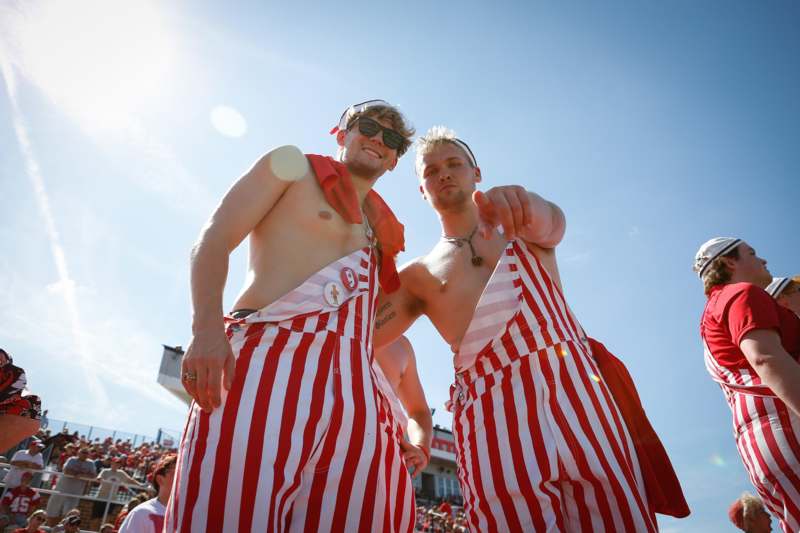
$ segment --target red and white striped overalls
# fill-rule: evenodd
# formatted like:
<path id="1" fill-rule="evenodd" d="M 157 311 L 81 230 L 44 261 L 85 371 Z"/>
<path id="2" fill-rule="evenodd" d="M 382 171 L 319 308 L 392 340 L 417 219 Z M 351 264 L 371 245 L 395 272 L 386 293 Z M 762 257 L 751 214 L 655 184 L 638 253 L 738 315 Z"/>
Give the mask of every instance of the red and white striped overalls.
<path id="1" fill-rule="evenodd" d="M 339 531 L 412 531 L 415 513 L 412 485 L 396 439 L 396 425 L 373 376 L 371 339 L 377 292 L 376 260 L 370 248 L 364 248 L 331 263 L 279 300 L 241 320 L 227 319 L 227 332 L 237 361 L 232 390 L 223 393 L 222 405 L 208 415 L 193 403 L 180 449 L 173 490 L 165 521 L 165 531 L 194 532 Z"/>
<path id="2" fill-rule="evenodd" d="M 782 531 L 795 533 L 800 531 L 800 419 L 767 386 L 763 385 L 759 376 L 748 368 L 729 369 L 719 364 L 704 341 L 704 352 L 706 368 L 721 388 L 732 412 L 734 435 L 739 453 L 752 483 L 766 506 L 779 519 Z"/>
<path id="3" fill-rule="evenodd" d="M 613 532 L 656 531 L 655 517 L 649 512 L 639 466 L 627 429 L 591 355 L 585 335 L 550 276 L 521 240 L 509 242 L 481 297 L 455 358 L 456 380 L 452 393 L 459 477 L 471 528 L 476 531 L 582 531 Z"/>

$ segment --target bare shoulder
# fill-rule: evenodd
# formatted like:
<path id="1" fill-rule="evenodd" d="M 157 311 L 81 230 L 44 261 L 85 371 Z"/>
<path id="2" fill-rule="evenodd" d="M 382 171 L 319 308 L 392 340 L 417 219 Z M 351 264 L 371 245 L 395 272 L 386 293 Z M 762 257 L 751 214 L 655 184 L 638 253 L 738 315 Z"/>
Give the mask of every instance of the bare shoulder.
<path id="1" fill-rule="evenodd" d="M 408 291 L 412 295 L 419 299 L 424 301 L 425 289 L 433 277 L 424 256 L 420 256 L 402 265 L 398 271 L 402 284 Z"/>
<path id="2" fill-rule="evenodd" d="M 264 154 L 254 166 L 254 168 L 259 174 L 280 180 L 287 183 L 295 182 L 308 177 L 312 174 L 311 168 L 306 157 L 298 147 L 293 145 L 284 145 L 273 149 Z"/>

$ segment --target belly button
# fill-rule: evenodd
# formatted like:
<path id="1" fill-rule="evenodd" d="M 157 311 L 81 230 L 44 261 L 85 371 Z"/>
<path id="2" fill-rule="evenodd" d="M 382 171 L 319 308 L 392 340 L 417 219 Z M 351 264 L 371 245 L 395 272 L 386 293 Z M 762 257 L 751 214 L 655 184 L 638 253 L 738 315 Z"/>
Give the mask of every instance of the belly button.
<path id="1" fill-rule="evenodd" d="M 333 217 L 332 216 L 331 212 L 324 210 L 322 210 L 318 212 L 319 219 L 320 218 L 324 220 L 329 220 Z"/>

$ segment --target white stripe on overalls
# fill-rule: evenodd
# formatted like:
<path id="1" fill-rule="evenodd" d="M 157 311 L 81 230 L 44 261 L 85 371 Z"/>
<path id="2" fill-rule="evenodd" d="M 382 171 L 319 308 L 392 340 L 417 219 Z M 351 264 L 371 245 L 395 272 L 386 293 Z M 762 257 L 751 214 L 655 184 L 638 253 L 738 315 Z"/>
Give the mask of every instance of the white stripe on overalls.
<path id="1" fill-rule="evenodd" d="M 720 385 L 732 413 L 734 435 L 739 453 L 753 485 L 769 510 L 777 517 L 784 532 L 800 532 L 800 418 L 779 399 L 775 395 L 770 388 L 762 384 L 760 377 L 746 368 L 731 369 L 720 365 L 703 338 L 705 366 L 714 381 Z"/>
<path id="2" fill-rule="evenodd" d="M 179 453 L 176 480 L 166 518 L 165 531 L 195 532 L 330 531 L 412 531 L 414 520 L 414 499 L 410 480 L 395 437 L 394 422 L 373 376 L 371 341 L 377 291 L 376 261 L 369 247 L 333 262 L 279 300 L 241 320 L 227 319 L 227 331 L 237 363 L 232 390 L 223 393 L 223 405 L 208 415 L 193 404 Z M 355 276 L 346 280 L 343 273 Z"/>
<path id="3" fill-rule="evenodd" d="M 478 531 L 656 531 L 655 519 L 647 505 L 643 481 L 628 432 L 589 351 L 585 335 L 554 283 L 536 258 L 520 240 L 509 242 L 481 297 L 455 359 L 457 374 L 453 389 L 454 427 L 458 453 L 459 475 L 471 528 Z"/>

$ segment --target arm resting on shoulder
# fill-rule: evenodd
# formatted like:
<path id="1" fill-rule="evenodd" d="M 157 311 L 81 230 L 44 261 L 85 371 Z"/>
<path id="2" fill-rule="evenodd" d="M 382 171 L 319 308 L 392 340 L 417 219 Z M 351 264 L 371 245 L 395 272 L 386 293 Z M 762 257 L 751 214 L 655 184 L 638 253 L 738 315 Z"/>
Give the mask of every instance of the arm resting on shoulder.
<path id="1" fill-rule="evenodd" d="M 772 330 L 762 329 L 756 329 L 745 334 L 740 343 L 740 347 L 746 358 L 761 379 L 796 415 L 800 416 L 800 364 L 789 355 L 783 347 L 778 333 Z"/>

